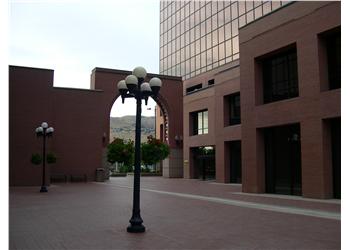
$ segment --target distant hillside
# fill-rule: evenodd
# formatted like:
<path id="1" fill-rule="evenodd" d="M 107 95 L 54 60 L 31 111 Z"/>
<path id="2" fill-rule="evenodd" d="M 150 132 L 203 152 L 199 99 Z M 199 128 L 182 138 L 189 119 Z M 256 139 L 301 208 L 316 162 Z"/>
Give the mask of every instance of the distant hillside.
<path id="1" fill-rule="evenodd" d="M 115 138 L 130 139 L 134 141 L 135 135 L 135 127 L 136 117 L 134 116 L 125 116 L 123 117 L 110 117 L 110 141 L 111 141 Z M 153 117 L 142 117 L 141 120 L 141 142 L 146 142 L 147 140 L 147 136 L 149 135 L 153 135 L 154 137 L 155 122 L 155 118 Z"/>

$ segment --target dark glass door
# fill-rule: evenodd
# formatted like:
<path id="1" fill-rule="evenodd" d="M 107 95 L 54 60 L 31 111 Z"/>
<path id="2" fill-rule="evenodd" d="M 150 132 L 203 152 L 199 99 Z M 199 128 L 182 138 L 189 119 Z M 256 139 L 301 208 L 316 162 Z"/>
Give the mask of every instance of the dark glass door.
<path id="1" fill-rule="evenodd" d="M 194 152 L 194 157 L 197 176 L 199 178 L 205 180 L 215 179 L 215 152 L 214 148 L 209 146 L 210 147 L 200 147 L 195 149 Z"/>
<path id="2" fill-rule="evenodd" d="M 333 177 L 333 194 L 334 198 L 339 199 L 341 198 L 341 120 L 340 118 L 336 118 L 331 120 L 331 134 L 332 142 L 331 140 L 332 148 L 332 157 Z"/>
<path id="3" fill-rule="evenodd" d="M 230 159 L 230 182 L 233 183 L 240 183 L 242 182 L 241 177 L 241 141 L 233 141 L 229 143 Z"/>
<path id="4" fill-rule="evenodd" d="M 270 193 L 294 195 L 301 195 L 301 159 L 300 136 L 300 128 L 299 124 L 293 124 L 293 125 L 274 127 L 265 129 L 265 159 L 266 181 L 266 192 Z"/>

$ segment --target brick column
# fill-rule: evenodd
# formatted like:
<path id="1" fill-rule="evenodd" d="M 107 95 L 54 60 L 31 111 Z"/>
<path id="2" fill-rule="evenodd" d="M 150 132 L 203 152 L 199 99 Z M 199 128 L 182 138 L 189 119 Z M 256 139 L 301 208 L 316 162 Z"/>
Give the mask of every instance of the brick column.
<path id="1" fill-rule="evenodd" d="M 330 130 L 326 123 L 319 119 L 309 119 L 301 122 L 301 141 L 302 163 L 302 192 L 304 197 L 319 198 L 332 198 L 332 167 L 330 145 Z"/>

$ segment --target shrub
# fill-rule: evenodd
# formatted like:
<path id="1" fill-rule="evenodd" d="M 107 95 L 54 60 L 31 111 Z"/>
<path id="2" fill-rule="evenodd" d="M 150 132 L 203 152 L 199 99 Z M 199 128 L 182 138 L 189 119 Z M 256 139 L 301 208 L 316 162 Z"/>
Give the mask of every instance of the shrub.
<path id="1" fill-rule="evenodd" d="M 32 164 L 36 165 L 40 165 L 42 162 L 42 158 L 40 154 L 36 153 L 34 154 L 32 154 L 31 161 Z"/>
<path id="2" fill-rule="evenodd" d="M 155 164 L 166 158 L 167 158 L 170 153 L 170 149 L 168 145 L 150 135 L 150 136 L 147 137 L 148 141 L 146 143 L 142 143 L 141 145 L 142 161 L 144 165 L 150 165 Z"/>
<path id="3" fill-rule="evenodd" d="M 56 163 L 57 159 L 55 155 L 52 153 L 48 153 L 46 156 L 46 160 L 48 164 L 51 164 Z"/>

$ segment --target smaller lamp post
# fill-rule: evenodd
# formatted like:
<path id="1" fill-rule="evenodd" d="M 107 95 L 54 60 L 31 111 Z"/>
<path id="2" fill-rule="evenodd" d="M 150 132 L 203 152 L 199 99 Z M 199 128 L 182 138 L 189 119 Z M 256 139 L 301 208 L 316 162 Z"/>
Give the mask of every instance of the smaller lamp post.
<path id="1" fill-rule="evenodd" d="M 132 216 L 130 220 L 129 219 L 130 224 L 127 228 L 127 232 L 134 233 L 140 233 L 145 232 L 145 227 L 142 225 L 143 221 L 141 217 L 140 210 L 140 182 L 141 160 L 141 152 L 140 148 L 141 142 L 140 143 L 141 135 L 141 103 L 144 98 L 146 106 L 149 97 L 156 97 L 161 87 L 162 83 L 160 79 L 154 76 L 149 82 L 143 82 L 147 74 L 146 70 L 142 67 L 137 67 L 133 70 L 132 74 L 127 76 L 125 80 L 119 81 L 117 86 L 122 98 L 122 103 L 124 103 L 125 98 L 136 98 L 136 117 L 135 140 L 135 157 L 134 178 L 133 201 L 133 207 Z"/>
<path id="2" fill-rule="evenodd" d="M 46 137 L 49 137 L 53 135 L 54 129 L 53 127 L 48 127 L 48 123 L 47 122 L 43 122 L 35 131 L 38 137 L 43 137 L 43 159 L 42 161 L 43 165 L 42 184 L 40 191 L 41 192 L 48 192 L 47 188 L 45 184 L 46 177 L 45 174 L 46 153 Z"/>

